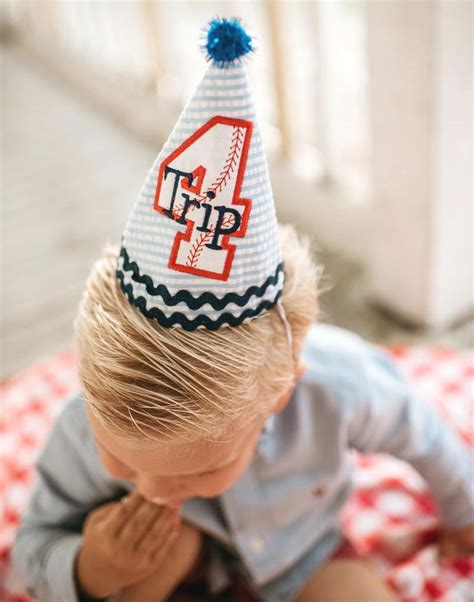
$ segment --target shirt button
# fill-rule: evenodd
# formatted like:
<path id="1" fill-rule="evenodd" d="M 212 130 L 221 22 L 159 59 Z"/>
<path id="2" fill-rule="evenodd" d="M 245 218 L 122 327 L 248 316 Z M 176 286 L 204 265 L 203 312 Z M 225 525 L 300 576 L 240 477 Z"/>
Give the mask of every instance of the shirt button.
<path id="1" fill-rule="evenodd" d="M 322 497 L 326 492 L 326 487 L 325 487 L 321 485 L 316 487 L 312 490 L 313 495 L 317 497 Z"/>
<path id="2" fill-rule="evenodd" d="M 261 552 L 265 546 L 265 542 L 263 538 L 259 537 L 253 537 L 250 542 L 250 546 L 252 550 L 253 551 L 257 553 Z"/>

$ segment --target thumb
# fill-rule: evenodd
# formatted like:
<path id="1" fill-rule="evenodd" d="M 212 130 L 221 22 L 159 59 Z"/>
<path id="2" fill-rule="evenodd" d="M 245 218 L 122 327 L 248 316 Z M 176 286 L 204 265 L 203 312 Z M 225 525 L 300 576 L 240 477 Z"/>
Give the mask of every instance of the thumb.
<path id="1" fill-rule="evenodd" d="M 101 520 L 111 512 L 120 502 L 112 501 L 114 502 L 109 502 L 101 505 L 89 513 L 88 518 L 87 516 L 86 522 L 97 522 Z"/>

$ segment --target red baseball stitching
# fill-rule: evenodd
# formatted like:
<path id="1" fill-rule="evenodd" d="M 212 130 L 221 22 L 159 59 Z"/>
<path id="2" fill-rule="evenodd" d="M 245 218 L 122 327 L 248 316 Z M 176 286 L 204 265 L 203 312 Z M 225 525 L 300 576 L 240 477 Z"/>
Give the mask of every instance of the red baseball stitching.
<path id="1" fill-rule="evenodd" d="M 239 155 L 242 149 L 245 133 L 245 129 L 238 126 L 234 128 L 232 136 L 231 146 L 224 165 L 217 179 L 213 184 L 210 189 L 215 194 L 222 191 L 233 173 L 238 162 Z M 184 203 L 173 208 L 173 216 L 178 220 L 184 207 Z M 207 196 L 207 192 L 195 198 L 199 202 L 205 200 L 212 201 Z M 193 212 L 196 208 L 193 204 L 189 208 L 188 213 Z"/>
<path id="2" fill-rule="evenodd" d="M 213 193 L 220 192 L 227 183 L 237 164 L 237 160 L 243 144 L 244 136 L 244 128 L 236 127 L 234 130 L 230 150 L 223 168 L 217 180 L 212 187 Z M 203 198 L 205 198 L 204 194 Z"/>
<path id="3" fill-rule="evenodd" d="M 197 267 L 197 263 L 201 255 L 205 245 L 211 239 L 215 232 L 216 225 L 213 225 L 210 231 L 203 233 L 197 238 L 190 251 L 186 260 L 186 265 L 189 267 Z M 232 226 L 235 221 L 234 215 L 230 215 L 224 219 L 221 226 Z"/>

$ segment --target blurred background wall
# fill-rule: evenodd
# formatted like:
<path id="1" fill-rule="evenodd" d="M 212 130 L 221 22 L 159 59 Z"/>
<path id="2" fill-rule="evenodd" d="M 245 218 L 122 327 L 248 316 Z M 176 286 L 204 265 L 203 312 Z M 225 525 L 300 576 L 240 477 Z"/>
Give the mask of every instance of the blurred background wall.
<path id="1" fill-rule="evenodd" d="M 473 345 L 472 67 L 472 2 L 463 0 L 419 2 L 339 1 L 310 2 L 265 0 L 248 2 L 152 1 L 51 1 L 17 2 L 5 0 L 0 4 L 2 65 L 2 376 L 8 375 L 37 358 L 70 344 L 72 323 L 87 274 L 106 241 L 116 244 L 144 177 L 206 66 L 199 50 L 199 30 L 212 16 L 240 16 L 257 40 L 259 50 L 247 65 L 268 155 L 279 220 L 294 222 L 312 238 L 318 259 L 325 267 L 322 319 L 355 330 L 377 342 L 432 341 L 464 348 Z"/>

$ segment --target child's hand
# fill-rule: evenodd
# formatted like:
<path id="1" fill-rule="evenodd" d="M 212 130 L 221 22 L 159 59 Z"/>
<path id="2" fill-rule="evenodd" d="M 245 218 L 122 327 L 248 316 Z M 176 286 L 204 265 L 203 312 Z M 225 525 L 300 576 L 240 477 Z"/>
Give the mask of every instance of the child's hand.
<path id="1" fill-rule="evenodd" d="M 442 564 L 459 557 L 474 553 L 474 525 L 469 525 L 460 529 L 445 529 L 441 534 L 439 544 L 439 559 Z"/>
<path id="2" fill-rule="evenodd" d="M 95 598 L 104 598 L 147 577 L 158 569 L 172 546 L 178 534 L 179 515 L 177 510 L 151 503 L 135 491 L 120 500 L 99 507 L 88 515 L 83 528 L 83 544 L 78 554 L 76 566 L 76 576 L 79 587 L 85 594 Z"/>

